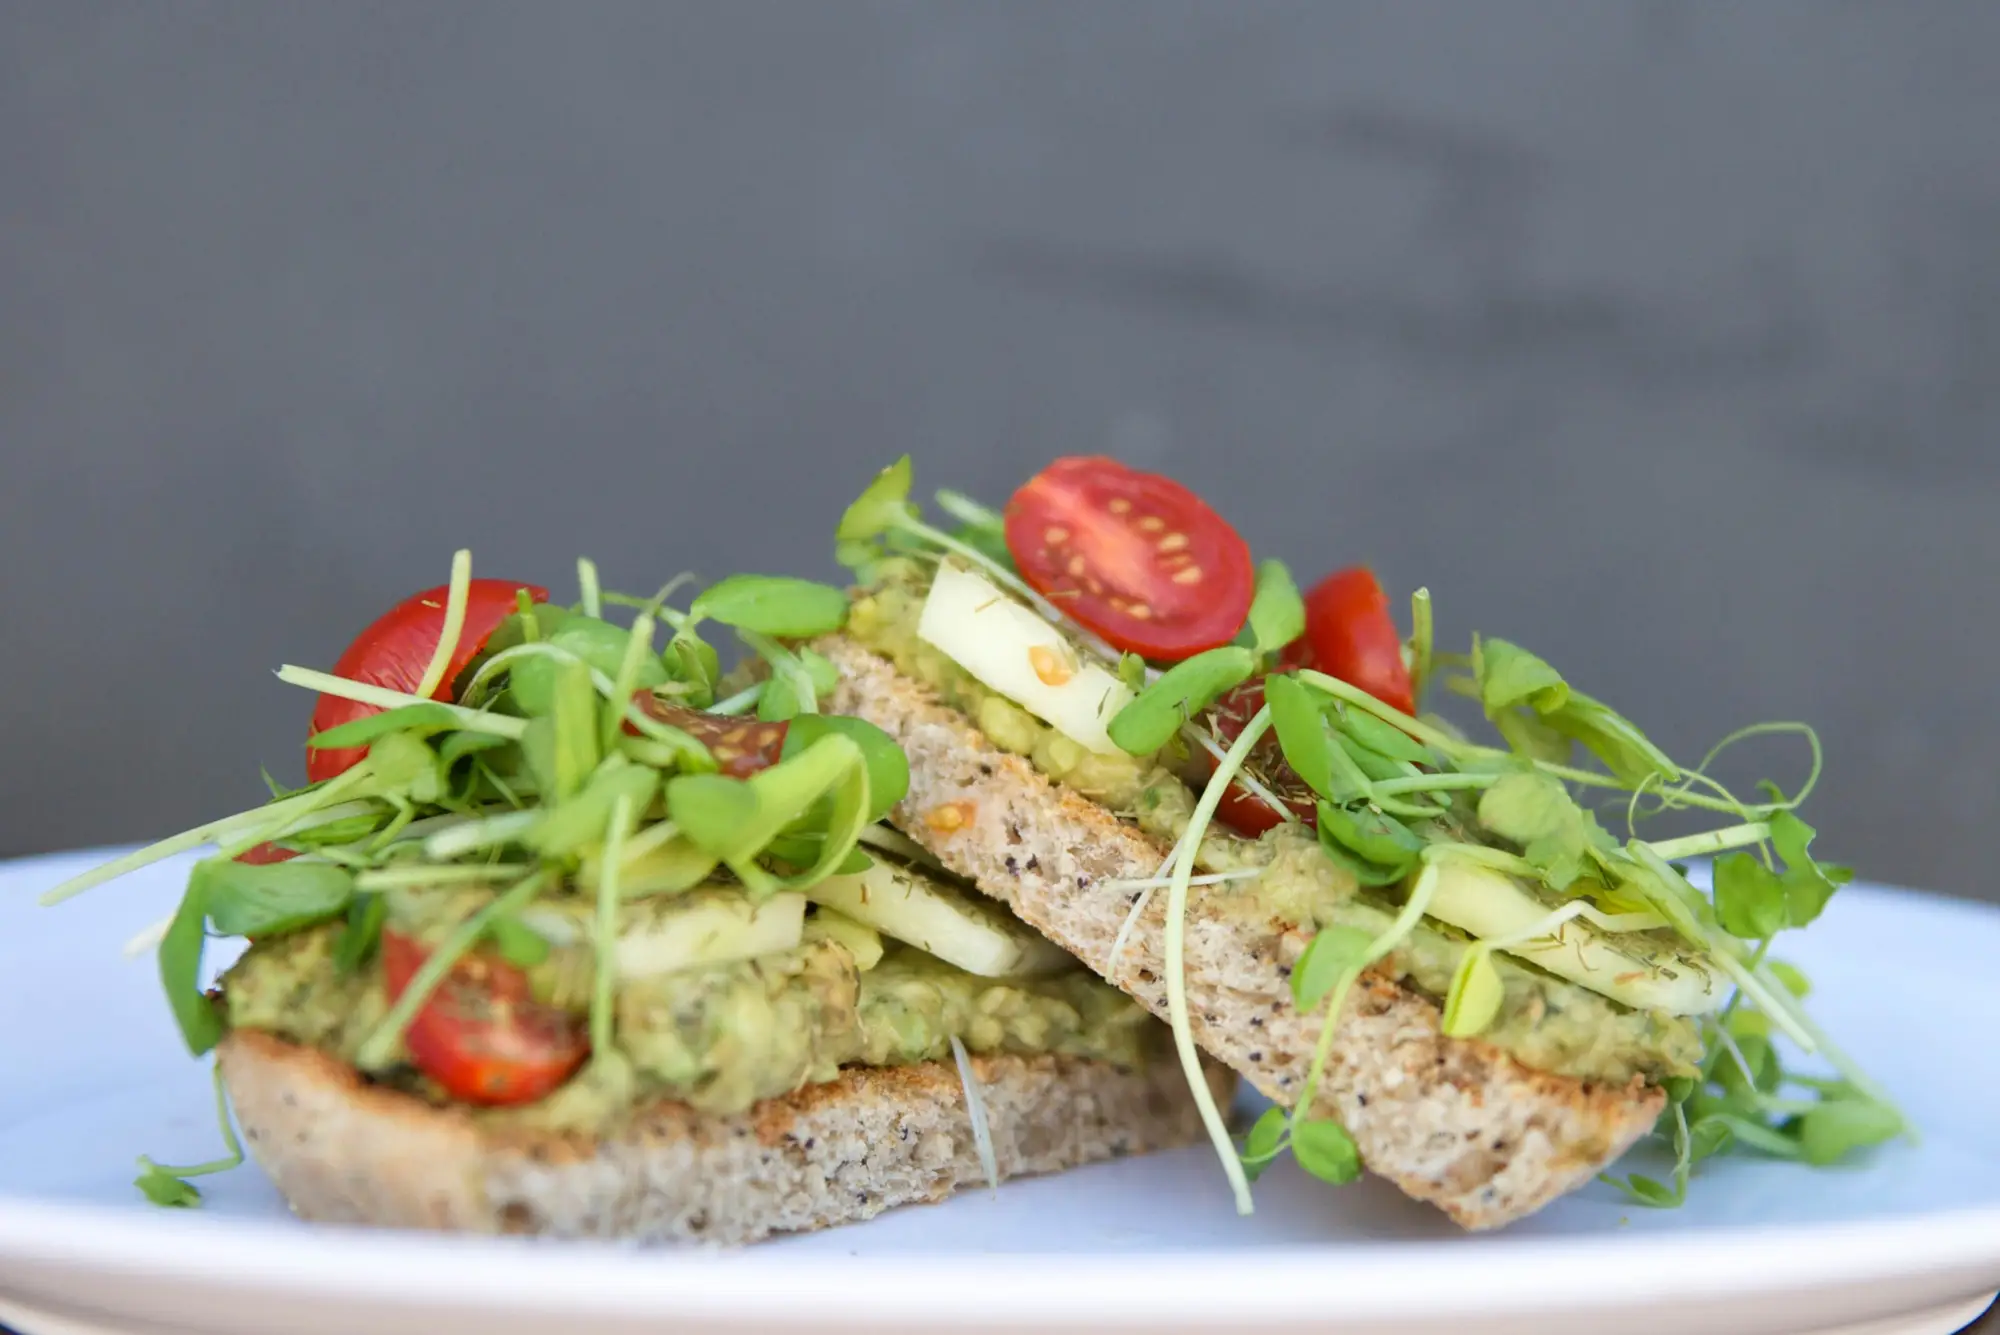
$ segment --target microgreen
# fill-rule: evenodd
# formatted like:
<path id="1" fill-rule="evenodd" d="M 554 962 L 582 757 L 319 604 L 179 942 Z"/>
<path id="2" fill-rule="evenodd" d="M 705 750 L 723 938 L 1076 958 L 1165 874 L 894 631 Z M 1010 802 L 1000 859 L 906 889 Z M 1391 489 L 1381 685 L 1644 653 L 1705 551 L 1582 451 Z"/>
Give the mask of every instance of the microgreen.
<path id="1" fill-rule="evenodd" d="M 1379 867 L 1406 869 L 1414 865 L 1426 848 L 1426 841 L 1400 820 L 1384 812 L 1368 808 L 1356 809 L 1321 801 L 1318 812 L 1320 830 L 1358 858 Z"/>
<path id="2" fill-rule="evenodd" d="M 381 931 L 387 916 L 387 899 L 382 893 L 362 890 L 350 900 L 345 921 L 334 952 L 334 961 L 338 972 L 344 975 L 354 975 L 371 959 L 379 942 Z"/>
<path id="3" fill-rule="evenodd" d="M 1328 1119 L 1315 1119 L 1292 1124 L 1290 1140 L 1292 1151 L 1300 1166 L 1315 1177 L 1332 1185 L 1344 1185 L 1358 1179 L 1361 1169 L 1359 1151 L 1350 1134 L 1338 1122 Z"/>
<path id="4" fill-rule="evenodd" d="M 1427 588 L 1419 588 L 1412 594 L 1412 633 L 1406 647 L 1406 657 L 1411 678 L 1413 698 L 1420 707 L 1434 670 L 1434 629 L 1432 600 Z"/>
<path id="5" fill-rule="evenodd" d="M 1198 715 L 1229 690 L 1249 679 L 1257 670 L 1257 656 L 1248 649 L 1230 644 L 1198 654 L 1173 666 L 1127 704 L 1112 719 L 1107 729 L 1112 741 L 1131 755 L 1150 755 L 1166 745 L 1186 722 Z"/>
<path id="6" fill-rule="evenodd" d="M 233 1170 L 245 1161 L 244 1151 L 230 1118 L 226 1089 L 219 1063 L 212 1070 L 218 1127 L 229 1152 L 224 1158 L 191 1166 L 160 1165 L 143 1155 L 138 1160 L 140 1172 L 133 1184 L 154 1204 L 171 1208 L 189 1208 L 199 1205 L 201 1192 L 185 1179 L 222 1173 Z"/>
<path id="7" fill-rule="evenodd" d="M 1364 711 L 1349 708 L 1340 710 L 1338 721 L 1340 731 L 1362 747 L 1389 759 L 1415 765 L 1436 764 L 1436 757 L 1430 750 L 1403 731 Z"/>
<path id="8" fill-rule="evenodd" d="M 1505 994 L 1504 983 L 1484 943 L 1475 943 L 1467 948 L 1451 980 L 1442 1014 L 1441 1031 L 1449 1037 L 1471 1037 L 1483 1032 L 1493 1023 L 1501 1008 Z"/>
<path id="9" fill-rule="evenodd" d="M 618 910 L 625 841 L 631 829 L 635 809 L 627 796 L 620 793 L 610 811 L 603 838 L 604 860 L 597 890 L 593 930 L 594 970 L 589 1025 L 593 1055 L 607 1055 L 614 1051 L 614 1009 Z"/>
<path id="10" fill-rule="evenodd" d="M 864 720 L 850 716 L 814 714 L 795 717 L 787 729 L 780 759 L 793 757 L 829 733 L 841 733 L 860 749 L 867 773 L 870 797 L 868 823 L 882 820 L 907 795 L 910 777 L 908 760 L 901 748 L 889 734 Z"/>
<path id="11" fill-rule="evenodd" d="M 545 961 L 552 950 L 548 939 L 513 917 L 499 917 L 491 923 L 488 935 L 498 955 L 507 963 L 521 969 L 531 969 Z"/>
<path id="12" fill-rule="evenodd" d="M 1012 555 L 1006 545 L 1003 515 L 955 490 L 940 490 L 934 494 L 939 507 L 960 521 L 960 526 L 951 533 L 955 539 L 977 550 L 993 563 L 1010 571 L 1017 570 Z"/>
<path id="13" fill-rule="evenodd" d="M 1365 963 L 1374 938 L 1370 934 L 1345 925 L 1334 925 L 1319 930 L 1293 967 L 1290 984 L 1295 1003 L 1303 1010 L 1317 1006 L 1347 972 L 1359 972 Z"/>
<path id="14" fill-rule="evenodd" d="M 444 617 L 438 642 L 414 693 L 420 697 L 432 697 L 445 683 L 444 678 L 462 637 L 469 596 L 471 572 L 471 552 L 462 548 L 453 555 Z"/>
<path id="15" fill-rule="evenodd" d="M 1268 558 L 1258 564 L 1253 599 L 1248 612 L 1247 623 L 1252 636 L 1252 646 L 1259 655 L 1275 654 L 1303 635 L 1305 628 L 1304 604 L 1289 570 L 1283 562 Z"/>
<path id="16" fill-rule="evenodd" d="M 424 702 L 390 709 L 357 718 L 314 735 L 308 739 L 308 746 L 317 749 L 342 749 L 367 745 L 390 733 L 409 732 L 420 734 L 461 728 L 462 721 L 452 709 L 434 702 Z M 482 734 L 502 743 L 506 738 L 493 734 Z"/>
<path id="17" fill-rule="evenodd" d="M 839 588 L 798 578 L 763 575 L 735 575 L 713 584 L 695 599 L 690 609 L 691 618 L 715 620 L 726 625 L 784 639 L 804 639 L 838 630 L 846 621 L 848 596 Z"/>
<path id="18" fill-rule="evenodd" d="M 1288 675 L 1272 675 L 1265 679 L 1265 692 L 1275 733 L 1286 761 L 1313 792 L 1329 798 L 1337 795 L 1334 776 L 1334 744 L 1330 741 L 1318 701 L 1296 678 Z"/>
<path id="19" fill-rule="evenodd" d="M 1247 1135 L 1240 1158 L 1247 1180 L 1254 1182 L 1261 1174 L 1282 1152 L 1289 1118 L 1283 1108 L 1273 1107 L 1262 1113 Z"/>
<path id="20" fill-rule="evenodd" d="M 215 931 L 225 937 L 276 937 L 339 916 L 346 908 L 355 890 L 353 873 L 332 863 L 297 860 L 264 866 L 213 857 L 196 865 L 190 877 L 190 892 L 199 895 Z"/>
<path id="21" fill-rule="evenodd" d="M 579 557 L 577 561 L 579 592 L 579 608 L 584 616 L 595 619 L 601 617 L 602 610 L 601 605 L 599 572 L 593 560 Z"/>

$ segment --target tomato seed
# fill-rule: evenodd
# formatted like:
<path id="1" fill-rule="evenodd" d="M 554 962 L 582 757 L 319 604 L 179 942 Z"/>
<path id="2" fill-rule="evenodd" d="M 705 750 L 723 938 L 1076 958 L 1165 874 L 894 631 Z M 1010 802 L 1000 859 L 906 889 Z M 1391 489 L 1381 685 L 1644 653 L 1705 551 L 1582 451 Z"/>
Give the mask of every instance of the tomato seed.
<path id="1" fill-rule="evenodd" d="M 1107 507 L 1112 514 L 1121 515 L 1128 513 L 1131 509 L 1131 502 L 1124 498 L 1113 498 L 1108 503 Z"/>
<path id="2" fill-rule="evenodd" d="M 1072 556 L 1066 567 L 1068 574 L 1072 577 L 1082 577 L 1086 568 L 1086 563 L 1082 555 Z"/>
<path id="3" fill-rule="evenodd" d="M 1053 687 L 1062 685 L 1073 677 L 1074 672 L 1061 656 L 1046 646 L 1036 645 L 1029 648 L 1028 655 L 1035 674 L 1042 683 Z"/>
<path id="4" fill-rule="evenodd" d="M 1174 583 L 1189 585 L 1197 583 L 1203 578 L 1203 573 L 1200 567 L 1191 565 L 1176 572 L 1171 578 Z"/>
<path id="5" fill-rule="evenodd" d="M 1165 521 L 1157 516 L 1145 516 L 1136 521 L 1136 526 L 1139 531 L 1149 533 L 1158 532 L 1165 528 Z"/>
<path id="6" fill-rule="evenodd" d="M 1047 529 L 1043 535 L 1045 544 L 1050 547 L 1059 546 L 1069 539 L 1069 532 L 1066 528 L 1055 526 Z"/>
<path id="7" fill-rule="evenodd" d="M 1156 548 L 1163 553 L 1170 553 L 1182 550 L 1188 546 L 1189 541 L 1187 535 L 1183 533 L 1176 532 L 1168 534 L 1159 540 Z"/>

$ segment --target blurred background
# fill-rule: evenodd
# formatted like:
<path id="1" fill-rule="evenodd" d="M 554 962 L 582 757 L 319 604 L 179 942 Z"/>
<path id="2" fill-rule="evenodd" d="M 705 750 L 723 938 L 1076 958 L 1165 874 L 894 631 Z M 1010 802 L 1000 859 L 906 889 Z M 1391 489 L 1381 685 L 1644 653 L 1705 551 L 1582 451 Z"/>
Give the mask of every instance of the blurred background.
<path id="1" fill-rule="evenodd" d="M 1810 807 L 1825 851 L 1880 879 L 1990 895 L 1977 852 L 2000 810 L 1992 665 L 2000 652 L 2000 138 L 2000 5 L 1405 3 L 358 3 L 0 3 L 0 573 L 9 643 L 0 667 L 0 855 L 156 836 L 259 801 L 258 763 L 296 781 L 309 700 L 269 676 L 282 661 L 328 666 L 355 630 L 473 546 L 479 571 L 571 588 L 573 557 L 593 554 L 611 584 L 648 591 L 679 569 L 832 574 L 831 526 L 874 469 L 910 451 L 923 487 L 959 486 L 997 503 L 1052 455 L 1102 451 L 1180 477 L 1303 578 L 1368 560 L 1399 598 L 1427 583 L 1449 637 L 1480 628 L 1527 643 L 1688 760 L 1740 723 L 1804 717 L 1824 730 L 1830 769 Z M 1778 743 L 1731 774 L 1796 781 L 1804 759 Z"/>

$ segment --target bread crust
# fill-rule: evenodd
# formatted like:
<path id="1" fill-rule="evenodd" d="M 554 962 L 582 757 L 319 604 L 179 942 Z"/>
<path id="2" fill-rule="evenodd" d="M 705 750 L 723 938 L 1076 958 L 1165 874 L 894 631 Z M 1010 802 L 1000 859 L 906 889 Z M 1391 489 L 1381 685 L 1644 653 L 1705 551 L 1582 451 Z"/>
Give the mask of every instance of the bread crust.
<path id="1" fill-rule="evenodd" d="M 299 1216 L 314 1221 L 434 1230 L 733 1245 L 870 1218 L 893 1205 L 941 1200 L 961 1187 L 983 1185 L 959 1074 L 951 1063 L 857 1069 L 730 1117 L 715 1117 L 670 1102 L 643 1108 L 625 1125 L 601 1137 L 494 1127 L 466 1113 L 365 1081 L 352 1067 L 326 1054 L 258 1031 L 237 1030 L 224 1037 L 217 1058 L 249 1151 Z M 1002 1178 L 1054 1172 L 1082 1164 L 1189 1144 L 1202 1132 L 1179 1068 L 1165 1061 L 1135 1072 L 1079 1058 L 997 1056 L 972 1058 Z M 1226 1099 L 1235 1077 L 1217 1067 L 1210 1083 Z"/>
<path id="2" fill-rule="evenodd" d="M 1339 1118 L 1355 1138 L 1366 1167 L 1470 1229 L 1489 1229 L 1517 1220 L 1589 1181 L 1655 1125 L 1665 1093 L 1640 1081 L 1616 1088 L 1531 1070 L 1489 1043 L 1444 1037 L 1433 1001 L 1386 978 L 1368 975 L 1354 988 L 1340 1016 L 1332 1055 L 1314 1105 Z M 834 635 L 817 644 L 842 672 L 831 706 L 879 725 L 902 745 L 911 763 L 911 789 L 892 820 L 942 861 L 1164 1019 L 1167 1009 L 1162 966 L 1166 896 L 1154 895 L 1112 969 L 1110 950 L 1131 908 L 1132 896 L 1105 883 L 1154 876 L 1168 851 L 1157 841 L 1000 749 L 926 687 L 854 641 Z M 1299 1013 L 1290 996 L 1289 973 L 1310 935 L 1279 920 L 1221 913 L 1197 899 L 1186 920 L 1185 953 L 1191 1029 L 1197 1043 L 1284 1107 L 1296 1102 L 1322 1029 L 1320 1015 Z M 955 821 L 930 823 L 923 816 L 955 803 Z"/>

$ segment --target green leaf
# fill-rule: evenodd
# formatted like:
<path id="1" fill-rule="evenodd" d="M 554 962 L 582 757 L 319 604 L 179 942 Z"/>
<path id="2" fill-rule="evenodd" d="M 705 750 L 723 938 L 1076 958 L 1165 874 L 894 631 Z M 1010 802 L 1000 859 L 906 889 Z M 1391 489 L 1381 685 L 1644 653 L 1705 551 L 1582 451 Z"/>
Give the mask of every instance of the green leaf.
<path id="1" fill-rule="evenodd" d="M 1318 805 L 1320 832 L 1362 859 L 1381 867 L 1396 867 L 1407 870 L 1423 852 L 1426 841 L 1393 816 L 1372 809 L 1354 810 L 1322 800 Z"/>
<path id="2" fill-rule="evenodd" d="M 1246 1177 L 1254 1182 L 1282 1151 L 1284 1133 L 1288 1124 L 1288 1117 L 1283 1109 L 1273 1107 L 1265 1111 L 1253 1125 L 1246 1137 L 1241 1158 Z"/>
<path id="3" fill-rule="evenodd" d="M 1337 1122 L 1329 1119 L 1315 1119 L 1299 1123 L 1292 1128 L 1292 1150 L 1300 1165 L 1313 1176 L 1332 1185 L 1345 1185 L 1357 1179 L 1362 1171 L 1358 1148 L 1346 1129 Z"/>
<path id="4" fill-rule="evenodd" d="M 488 934 L 500 956 L 509 964 L 522 969 L 530 969 L 544 962 L 550 953 L 551 947 L 547 939 L 512 916 L 504 915 L 493 919 L 488 928 Z"/>
<path id="5" fill-rule="evenodd" d="M 1552 764 L 1566 764 L 1572 759 L 1575 743 L 1544 721 L 1530 709 L 1513 707 L 1490 715 L 1490 719 L 1515 754 Z"/>
<path id="6" fill-rule="evenodd" d="M 1733 1141 L 1733 1133 L 1727 1118 L 1703 1118 L 1689 1126 L 1689 1154 L 1691 1163 L 1698 1162 L 1725 1151 Z"/>
<path id="7" fill-rule="evenodd" d="M 279 842 L 285 846 L 300 850 L 334 847 L 356 842 L 383 828 L 385 817 L 381 814 L 370 813 L 345 818 L 287 833 Z"/>
<path id="8" fill-rule="evenodd" d="M 1323 820 L 1326 804 L 1322 804 L 1322 822 L 1319 829 L 1319 844 L 1324 855 L 1337 866 L 1347 871 L 1361 886 L 1378 887 L 1393 885 L 1404 880 L 1413 864 L 1407 863 L 1395 866 L 1380 866 L 1358 857 L 1330 834 Z"/>
<path id="9" fill-rule="evenodd" d="M 1120 710 L 1107 727 L 1111 740 L 1129 754 L 1143 756 L 1155 753 L 1176 735 L 1183 723 L 1210 707 L 1222 694 L 1249 679 L 1257 669 L 1257 655 L 1244 647 L 1229 645 L 1206 651 L 1175 665 Z"/>
<path id="10" fill-rule="evenodd" d="M 597 673 L 614 680 L 618 677 L 632 632 L 626 627 L 578 613 L 567 613 L 546 638 L 546 643 L 570 658 L 581 660 Z M 555 654 L 536 654 L 508 663 L 508 694 L 523 713 L 533 718 L 553 711 L 558 678 L 575 664 Z M 663 661 L 648 652 L 633 683 L 635 691 L 665 684 L 671 677 Z"/>
<path id="11" fill-rule="evenodd" d="M 797 716 L 787 728 L 780 759 L 790 759 L 830 732 L 845 735 L 859 747 L 868 773 L 870 797 L 870 822 L 882 820 L 908 792 L 910 775 L 907 757 L 890 734 L 864 720 L 848 716 L 813 714 Z"/>
<path id="12" fill-rule="evenodd" d="M 193 1208 L 199 1205 L 201 1194 L 192 1184 L 179 1178 L 160 1166 L 143 1157 L 139 1160 L 142 1170 L 133 1183 L 154 1205 L 170 1208 Z"/>
<path id="13" fill-rule="evenodd" d="M 1359 972 L 1365 963 L 1373 938 L 1369 933 L 1347 926 L 1335 925 L 1321 929 L 1307 946 L 1294 966 L 1290 978 L 1291 991 L 1300 1010 L 1310 1009 L 1318 1005 L 1346 974 Z"/>
<path id="14" fill-rule="evenodd" d="M 1255 652 L 1267 655 L 1281 650 L 1302 636 L 1305 630 L 1305 611 L 1303 601 L 1288 569 L 1282 561 L 1268 559 L 1258 564 L 1254 596 L 1247 617 Z"/>
<path id="15" fill-rule="evenodd" d="M 1760 940 L 1773 936 L 1787 925 L 1789 912 L 1786 890 L 1779 878 L 1750 852 L 1738 851 L 1717 858 L 1713 866 L 1713 897 L 1718 919 L 1725 931 L 1745 940 Z"/>
<path id="16" fill-rule="evenodd" d="M 346 921 L 336 944 L 334 955 L 336 969 L 342 976 L 350 976 L 358 972 L 374 954 L 386 919 L 388 906 L 386 897 L 378 892 L 364 891 L 356 894 L 349 903 Z"/>
<path id="17" fill-rule="evenodd" d="M 983 555 L 987 560 L 1006 570 L 1018 573 L 1012 554 L 1006 544 L 1003 527 L 999 522 L 981 523 L 966 522 L 951 530 L 951 536 Z"/>
<path id="18" fill-rule="evenodd" d="M 1335 731 L 1334 742 L 1364 780 L 1375 781 L 1408 777 L 1416 772 L 1414 766 L 1385 756 L 1361 744 L 1344 731 Z M 1333 798 L 1344 801 L 1364 797 L 1369 790 L 1366 785 L 1355 781 L 1351 772 L 1336 759 Z"/>
<path id="19" fill-rule="evenodd" d="M 716 649 L 692 630 L 684 628 L 673 637 L 663 655 L 663 669 L 670 679 L 695 688 L 682 699 L 693 708 L 705 708 L 714 701 L 714 690 L 720 678 L 719 654 Z"/>
<path id="20" fill-rule="evenodd" d="M 200 988 L 201 964 L 206 941 L 206 910 L 200 881 L 191 876 L 190 883 L 158 949 L 157 958 L 161 981 L 173 1014 L 191 1054 L 199 1056 L 211 1050 L 223 1035 L 223 1024 L 214 1005 Z"/>
<path id="21" fill-rule="evenodd" d="M 368 745 L 387 733 L 409 731 L 421 735 L 456 728 L 459 720 L 451 710 L 438 703 L 416 703 L 360 717 L 309 737 L 307 745 L 314 749 L 341 749 Z"/>
<path id="22" fill-rule="evenodd" d="M 576 794 L 545 808 L 534 825 L 522 835 L 521 843 L 545 855 L 559 857 L 602 842 L 614 807 L 622 798 L 633 813 L 644 813 L 659 789 L 660 773 L 650 767 L 614 760 L 607 761 Z"/>
<path id="23" fill-rule="evenodd" d="M 776 676 L 767 681 L 764 690 L 758 699 L 756 715 L 760 721 L 779 722 L 795 719 L 800 716 L 800 700 L 791 678 L 784 676 Z"/>
<path id="24" fill-rule="evenodd" d="M 1809 978 L 1797 967 L 1783 961 L 1771 960 L 1767 965 L 1792 996 L 1802 999 L 1811 993 L 1811 985 Z"/>
<path id="25" fill-rule="evenodd" d="M 799 817 L 809 817 L 810 825 L 823 836 L 818 860 L 796 875 L 780 878 L 780 883 L 797 889 L 811 885 L 834 873 L 847 862 L 869 820 L 870 794 L 868 769 L 860 746 L 844 732 L 835 731 L 824 734 L 792 757 L 751 777 L 749 782 L 758 792 L 761 819 L 777 821 L 781 828 L 799 829 Z M 764 842 L 777 838 L 780 829 L 771 829 Z"/>
<path id="26" fill-rule="evenodd" d="M 447 770 L 453 769 L 460 760 L 510 745 L 510 740 L 493 734 L 468 731 L 453 731 L 444 735 L 437 747 L 439 764 Z"/>
<path id="27" fill-rule="evenodd" d="M 1797 1130 L 1798 1142 L 1805 1161 L 1815 1166 L 1827 1166 L 1837 1163 L 1853 1152 L 1884 1143 L 1899 1134 L 1903 1128 L 1902 1120 L 1893 1108 L 1866 1099 L 1842 1099 L 1822 1102 L 1801 1116 Z"/>
<path id="28" fill-rule="evenodd" d="M 1522 703 L 1545 715 L 1561 708 L 1570 697 L 1570 689 L 1559 673 L 1546 662 L 1530 652 L 1505 640 L 1489 638 L 1480 641 L 1477 650 L 1477 679 L 1482 703 L 1489 716 Z"/>
<path id="29" fill-rule="evenodd" d="M 1286 760 L 1303 781 L 1321 797 L 1335 797 L 1332 747 L 1319 704 L 1312 694 L 1292 675 L 1272 675 L 1265 679 L 1266 701 L 1270 709 L 1272 726 Z"/>
<path id="30" fill-rule="evenodd" d="M 1436 759 L 1426 747 L 1395 726 L 1362 709 L 1348 708 L 1342 712 L 1339 723 L 1340 730 L 1363 748 L 1390 759 L 1417 765 L 1435 765 Z"/>
<path id="31" fill-rule="evenodd" d="M 1539 773 L 1521 773 L 1504 776 L 1481 793 L 1476 811 L 1481 827 L 1502 838 L 1524 846 L 1549 836 L 1575 835 L 1580 845 L 1579 807 L 1559 781 Z"/>
<path id="32" fill-rule="evenodd" d="M 1475 946 L 1465 951 L 1450 983 L 1443 1012 L 1441 1030 L 1447 1037 L 1468 1038 L 1484 1032 L 1497 1017 L 1505 996 L 1504 982 L 1491 958 L 1491 951 Z"/>
<path id="33" fill-rule="evenodd" d="M 847 594 L 833 586 L 794 577 L 747 574 L 728 577 L 711 586 L 694 600 L 689 615 L 785 639 L 803 639 L 835 631 L 845 624 L 849 605 Z"/>
<path id="34" fill-rule="evenodd" d="M 862 541 L 878 536 L 908 517 L 910 510 L 908 499 L 912 480 L 912 468 L 909 456 L 905 455 L 893 464 L 881 471 L 862 494 L 845 512 L 836 531 L 837 542 L 848 543 Z"/>
<path id="35" fill-rule="evenodd" d="M 1716 1066 L 1716 1082 L 1723 1090 L 1730 1106 L 1754 1112 L 1760 1106 L 1757 1096 L 1774 1092 L 1782 1078 L 1782 1065 L 1775 1048 L 1767 1038 L 1745 1033 L 1736 1036 L 1736 1044 L 1748 1068 L 1748 1073 L 1726 1052 Z"/>
<path id="36" fill-rule="evenodd" d="M 1136 694 L 1143 692 L 1147 686 L 1147 665 L 1143 657 L 1129 652 L 1121 653 L 1116 675 L 1121 682 Z"/>
<path id="37" fill-rule="evenodd" d="M 1607 1176 L 1603 1180 L 1618 1188 L 1633 1202 L 1647 1207 L 1669 1209 L 1678 1208 L 1685 1203 L 1685 1188 L 1670 1187 L 1652 1178 L 1634 1173 L 1624 1180 Z"/>
<path id="38" fill-rule="evenodd" d="M 407 732 L 396 732 L 379 737 L 371 747 L 366 761 L 374 777 L 368 789 L 378 795 L 398 794 L 416 802 L 425 803 L 435 801 L 444 791 L 443 777 L 437 754 L 422 740 Z"/>
<path id="39" fill-rule="evenodd" d="M 354 895 L 354 878 L 348 870 L 332 863 L 293 861 L 264 865 L 249 864 L 224 858 L 210 858 L 196 865 L 190 877 L 190 892 L 198 894 L 216 931 L 223 936 L 276 937 L 341 915 Z"/>
<path id="40" fill-rule="evenodd" d="M 1817 919 L 1839 886 L 1852 878 L 1852 870 L 1818 863 L 1810 857 L 1809 847 L 1816 834 L 1815 829 L 1789 811 L 1781 811 L 1769 818 L 1771 844 L 1786 866 L 1781 882 L 1788 924 L 1795 928 L 1804 928 Z"/>
<path id="41" fill-rule="evenodd" d="M 746 781 L 710 774 L 682 775 L 668 781 L 665 788 L 668 814 L 693 845 L 716 858 L 736 856 L 743 843 L 742 834 L 757 822 L 759 803 L 757 794 Z"/>
<path id="42" fill-rule="evenodd" d="M 1635 786 L 1655 774 L 1670 782 L 1681 777 L 1682 770 L 1641 732 L 1637 726 L 1602 702 L 1573 690 L 1564 704 L 1553 712 L 1543 710 L 1546 723 L 1559 733 L 1578 742 L 1601 760 L 1612 774 L 1626 784 Z"/>
<path id="43" fill-rule="evenodd" d="M 544 796 L 558 802 L 579 791 L 601 758 L 601 732 L 598 696 L 589 671 L 580 663 L 561 664 L 555 679 L 550 712 L 552 772 Z"/>

